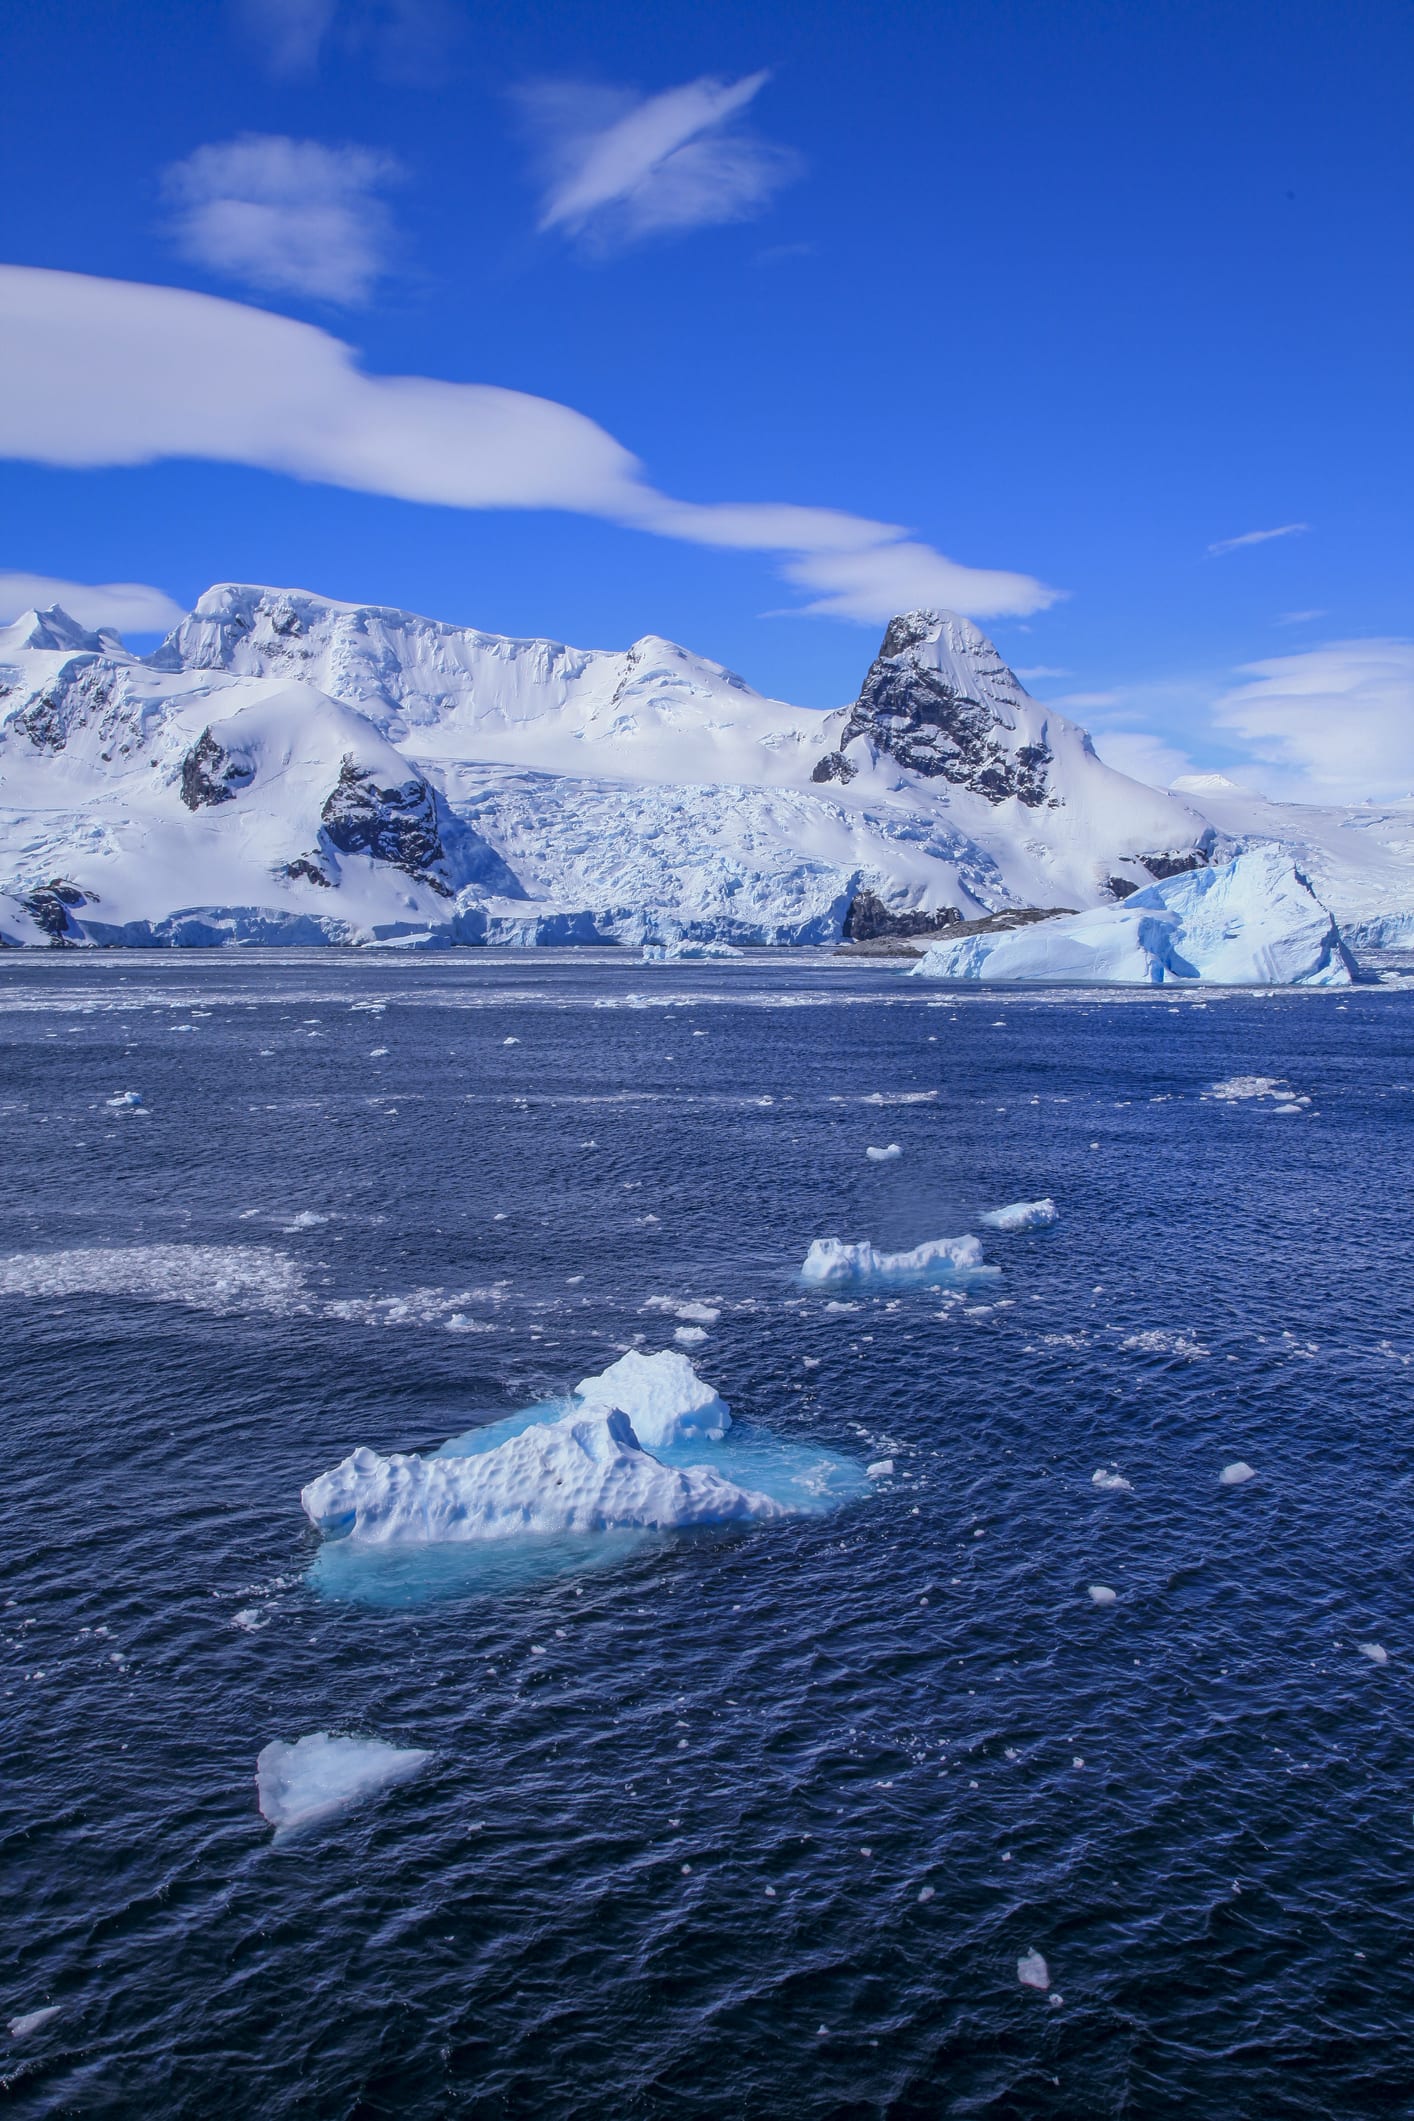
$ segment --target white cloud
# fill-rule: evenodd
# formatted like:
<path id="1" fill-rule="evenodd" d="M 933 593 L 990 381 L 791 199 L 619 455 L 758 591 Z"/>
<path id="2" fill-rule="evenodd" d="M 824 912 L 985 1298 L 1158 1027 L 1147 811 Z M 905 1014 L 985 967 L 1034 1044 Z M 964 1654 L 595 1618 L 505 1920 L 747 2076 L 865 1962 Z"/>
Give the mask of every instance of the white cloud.
<path id="1" fill-rule="evenodd" d="M 1118 692 L 1101 690 L 1075 692 L 1054 697 L 1046 703 L 1068 710 L 1079 710 L 1109 708 L 1119 704 L 1124 696 Z"/>
<path id="2" fill-rule="evenodd" d="M 746 131 L 736 122 L 769 78 L 764 70 L 732 83 L 708 76 L 647 98 L 579 83 L 542 82 L 525 87 L 518 95 L 532 143 L 547 180 L 539 223 L 542 233 L 558 229 L 598 250 L 617 247 L 649 236 L 753 217 L 800 168 L 799 157 Z"/>
<path id="3" fill-rule="evenodd" d="M 1281 625 L 1300 625 L 1310 623 L 1327 615 L 1324 607 L 1281 614 L 1276 622 Z"/>
<path id="4" fill-rule="evenodd" d="M 1061 667 L 1042 665 L 1023 667 L 1014 667 L 1014 674 L 1025 683 L 1035 680 L 1060 679 L 1072 676 L 1071 671 Z"/>
<path id="5" fill-rule="evenodd" d="M 1193 763 L 1187 754 L 1154 732 L 1134 729 L 1111 729 L 1096 734 L 1093 739 L 1097 752 L 1106 763 L 1134 779 L 1158 788 L 1169 788 L 1179 777 L 1193 772 Z"/>
<path id="6" fill-rule="evenodd" d="M 191 291 L 0 265 L 0 455 L 67 467 L 138 465 L 178 456 L 237 463 L 365 492 L 456 508 L 556 508 L 699 544 L 776 553 L 785 577 L 818 594 L 808 610 L 874 623 L 919 604 L 949 603 L 979 617 L 1044 609 L 1060 594 L 1025 574 L 968 568 L 904 536 L 898 527 L 835 511 L 782 504 L 692 504 L 658 492 L 633 454 L 586 416 L 553 401 L 490 385 L 364 374 L 350 348 L 316 326 Z"/>
<path id="7" fill-rule="evenodd" d="M 448 46 L 456 41 L 463 26 L 446 0 L 235 0 L 236 12 L 272 74 L 286 78 L 312 73 L 331 52 L 354 57 L 362 65 L 370 56 L 380 72 L 405 79 L 424 79 L 443 68 Z"/>
<path id="8" fill-rule="evenodd" d="M 317 63 L 336 14 L 336 0 L 239 0 L 239 11 L 251 36 L 259 43 L 271 71 L 280 75 L 293 75 L 311 70 Z"/>
<path id="9" fill-rule="evenodd" d="M 378 192 L 402 174 L 394 158 L 371 150 L 268 135 L 244 135 L 233 141 L 205 145 L 164 173 L 164 191 L 174 207 L 172 233 L 183 256 L 224 276 L 260 289 L 349 304 L 365 301 L 384 268 L 393 237 L 392 219 Z"/>
<path id="10" fill-rule="evenodd" d="M 1342 802 L 1403 795 L 1414 787 L 1414 641 L 1398 638 L 1335 641 L 1317 649 L 1243 666 L 1249 682 L 1222 695 L 1212 706 L 1213 723 L 1240 736 L 1255 759 L 1279 770 L 1283 795 Z"/>
<path id="11" fill-rule="evenodd" d="M 27 609 L 44 609 L 56 603 L 88 631 L 108 626 L 120 632 L 166 632 L 184 616 L 182 607 L 159 588 L 139 583 L 88 584 L 24 572 L 0 572 L 0 623 L 8 624 Z"/>
<path id="12" fill-rule="evenodd" d="M 1307 533 L 1310 527 L 1307 523 L 1293 523 L 1274 528 L 1249 532 L 1215 542 L 1207 548 L 1208 556 L 1221 556 L 1239 549 L 1264 543 L 1272 540 Z"/>

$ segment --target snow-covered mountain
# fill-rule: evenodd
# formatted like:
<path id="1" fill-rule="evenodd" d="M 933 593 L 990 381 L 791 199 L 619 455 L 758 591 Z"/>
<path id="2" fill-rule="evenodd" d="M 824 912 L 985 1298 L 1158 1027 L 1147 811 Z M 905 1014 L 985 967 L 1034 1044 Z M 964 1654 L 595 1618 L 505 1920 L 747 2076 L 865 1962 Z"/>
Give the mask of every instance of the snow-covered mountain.
<path id="1" fill-rule="evenodd" d="M 1079 726 L 1030 698 L 981 633 L 952 614 L 913 613 L 893 621 L 855 704 L 828 715 L 763 698 L 727 669 L 654 636 L 612 653 L 492 636 L 381 607 L 341 604 L 303 592 L 228 585 L 212 589 L 151 657 L 133 657 L 113 633 L 88 634 L 57 607 L 0 630 L 0 938 L 23 943 L 670 941 L 682 936 L 750 943 L 821 942 L 1023 906 L 1092 907 L 1224 853 L 1233 828 L 1187 796 L 1151 790 L 1104 765 Z"/>

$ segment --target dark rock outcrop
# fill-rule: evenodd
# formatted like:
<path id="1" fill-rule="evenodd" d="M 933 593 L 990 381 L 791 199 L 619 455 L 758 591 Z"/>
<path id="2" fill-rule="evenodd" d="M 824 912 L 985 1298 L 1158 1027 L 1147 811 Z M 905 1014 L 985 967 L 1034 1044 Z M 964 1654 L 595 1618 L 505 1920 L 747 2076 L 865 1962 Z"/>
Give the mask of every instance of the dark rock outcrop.
<path id="1" fill-rule="evenodd" d="M 436 796 L 430 785 L 415 772 L 396 785 L 379 787 L 370 770 L 360 767 L 346 754 L 336 786 L 322 807 L 321 822 L 329 844 L 343 854 L 363 854 L 398 868 L 445 896 L 452 895 L 446 874 L 447 858 L 440 831 Z"/>
<path id="2" fill-rule="evenodd" d="M 1047 774 L 1053 755 L 1045 742 L 1008 745 L 1000 733 L 1015 734 L 990 701 L 911 652 L 937 637 L 938 619 L 932 614 L 915 613 L 892 620 L 835 749 L 820 760 L 811 773 L 815 782 L 848 781 L 857 769 L 848 755 L 849 746 L 862 737 L 876 754 L 887 754 L 908 770 L 925 777 L 940 777 L 998 804 L 1013 796 L 1029 807 L 1040 807 L 1049 797 Z M 1015 693 L 1017 684 L 988 643 L 980 642 L 971 655 L 985 654 L 996 667 L 986 673 L 988 683 Z M 954 668 L 966 668 L 961 658 L 954 658 Z"/>
<path id="3" fill-rule="evenodd" d="M 1185 872 L 1210 865 L 1210 854 L 1204 847 L 1182 853 L 1168 852 L 1139 855 L 1136 859 L 1157 882 Z"/>
<path id="4" fill-rule="evenodd" d="M 854 942 L 865 942 L 888 938 L 903 939 L 938 936 L 955 926 L 962 919 L 958 908 L 943 908 L 932 912 L 917 910 L 894 912 L 873 892 L 859 891 L 851 901 L 843 925 L 843 939 Z"/>
<path id="5" fill-rule="evenodd" d="M 71 912 L 87 902 L 85 893 L 68 879 L 54 878 L 45 885 L 22 897 L 21 902 L 39 927 L 50 937 L 50 947 L 72 947 L 81 937 L 81 933 L 71 921 Z"/>
<path id="6" fill-rule="evenodd" d="M 231 801 L 253 779 L 254 769 L 248 761 L 233 756 L 218 742 L 209 726 L 182 760 L 180 798 L 190 810 Z"/>
<path id="7" fill-rule="evenodd" d="M 281 866 L 277 873 L 290 880 L 303 879 L 323 888 L 333 888 L 333 881 L 315 855 L 302 855 Z"/>
<path id="8" fill-rule="evenodd" d="M 94 656 L 73 656 L 13 719 L 10 726 L 26 735 L 36 749 L 53 754 L 63 750 L 72 732 L 111 708 L 117 676 L 111 666 Z"/>

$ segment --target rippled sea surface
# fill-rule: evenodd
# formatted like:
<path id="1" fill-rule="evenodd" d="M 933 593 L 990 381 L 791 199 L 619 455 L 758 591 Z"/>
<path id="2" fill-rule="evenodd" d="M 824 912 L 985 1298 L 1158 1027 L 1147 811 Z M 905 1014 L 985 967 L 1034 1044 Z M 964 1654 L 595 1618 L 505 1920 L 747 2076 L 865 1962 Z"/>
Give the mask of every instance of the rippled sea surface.
<path id="1" fill-rule="evenodd" d="M 1360 2116 L 1414 2111 L 1414 1761 L 1411 1757 L 1414 995 L 961 996 L 875 968 L 803 955 L 645 968 L 620 955 L 380 957 L 335 953 L 0 958 L 0 1487 L 1 2024 L 53 2007 L 47 2023 L 0 2042 L 0 2092 L 20 2114 L 492 2117 Z M 299 1487 L 356 1446 L 425 1451 L 696 1325 L 691 1357 L 752 1435 L 894 1466 L 833 1515 L 738 1533 L 633 1541 L 539 1577 L 411 1564 L 342 1590 L 299 1508 Z M 265 1742 L 323 1730 L 430 1749 L 424 1776 L 278 1845 L 255 1807 L 254 1758 Z M 955 1302 L 936 1288 L 807 1291 L 796 1277 L 810 1240 L 830 1234 L 893 1248 L 976 1230 L 983 1210 L 1045 1193 L 1062 1211 L 1055 1230 L 985 1239 L 1001 1278 Z M 1266 1096 L 1206 1095 L 1239 1076 L 1269 1079 Z M 1028 1952 L 1046 1958 L 1049 1992 L 1018 1982 Z"/>

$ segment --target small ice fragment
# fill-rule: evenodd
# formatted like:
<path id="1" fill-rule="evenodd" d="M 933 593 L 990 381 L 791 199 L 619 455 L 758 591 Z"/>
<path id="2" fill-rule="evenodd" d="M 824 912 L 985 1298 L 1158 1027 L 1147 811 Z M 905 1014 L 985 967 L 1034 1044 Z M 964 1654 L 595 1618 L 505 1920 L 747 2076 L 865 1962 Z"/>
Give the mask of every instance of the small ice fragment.
<path id="1" fill-rule="evenodd" d="M 249 1632 L 256 1632 L 267 1624 L 268 1615 L 262 1614 L 258 1608 L 249 1607 L 237 1611 L 232 1617 L 232 1625 Z"/>
<path id="2" fill-rule="evenodd" d="M 935 1889 L 930 1886 L 925 1886 L 918 1891 L 917 1899 L 918 1903 L 923 1904 L 929 1902 L 935 1895 Z"/>
<path id="3" fill-rule="evenodd" d="M 1092 1484 L 1099 1489 L 1112 1492 L 1132 1492 L 1132 1485 L 1125 1477 L 1117 1473 L 1102 1468 L 1096 1470 L 1092 1476 Z"/>
<path id="4" fill-rule="evenodd" d="M 883 1147 L 870 1146 L 866 1148 L 866 1158 L 873 1162 L 880 1163 L 900 1158 L 903 1152 L 900 1144 L 892 1143 Z"/>
<path id="5" fill-rule="evenodd" d="M 265 1746 L 257 1757 L 256 1776 L 260 1812 L 280 1833 L 323 1820 L 368 1797 L 420 1773 L 432 1757 L 429 1751 L 395 1747 L 386 1742 L 315 1732 L 290 1743 L 276 1739 Z"/>
<path id="6" fill-rule="evenodd" d="M 1098 1584 L 1093 1584 L 1088 1587 L 1091 1600 L 1096 1606 L 1110 1606 L 1116 1603 L 1117 1595 L 1113 1588 Z"/>
<path id="7" fill-rule="evenodd" d="M 879 1252 L 870 1242 L 844 1242 L 837 1238 L 814 1239 L 801 1269 L 801 1280 L 818 1285 L 887 1280 L 910 1280 L 950 1273 L 994 1276 L 1000 1271 L 984 1264 L 981 1244 L 974 1235 L 927 1240 L 910 1250 L 898 1253 Z"/>
<path id="8" fill-rule="evenodd" d="M 47 2006 L 21 2015 L 9 2020 L 8 2029 L 12 2039 L 22 2040 L 38 2030 L 59 2014 L 60 2006 Z"/>
<path id="9" fill-rule="evenodd" d="M 1376 1642 L 1365 1642 L 1357 1644 L 1358 1651 L 1377 1665 L 1384 1666 L 1388 1661 L 1388 1653 L 1382 1645 Z"/>
<path id="10" fill-rule="evenodd" d="M 772 1886 L 767 1886 L 764 1890 L 765 1897 L 775 1898 L 777 1895 L 776 1889 Z"/>
<path id="11" fill-rule="evenodd" d="M 1255 1469 L 1245 1462 L 1237 1461 L 1225 1466 L 1219 1476 L 1219 1484 L 1228 1487 L 1233 1487 L 1244 1484 L 1255 1477 Z"/>
<path id="12" fill-rule="evenodd" d="M 520 1043 L 519 1037 L 509 1036 L 503 1040 L 503 1046 L 512 1046 Z"/>
<path id="13" fill-rule="evenodd" d="M 892 1474 L 894 1470 L 894 1461 L 890 1459 L 883 1459 L 866 1466 L 866 1477 L 873 1479 L 882 1478 Z"/>
<path id="14" fill-rule="evenodd" d="M 986 1226 L 1000 1231 L 1012 1233 L 1052 1226 L 1060 1219 L 1055 1202 L 1049 1196 L 1033 1201 L 1012 1203 L 981 1215 L 979 1219 Z"/>
<path id="15" fill-rule="evenodd" d="M 708 1336 L 704 1328 L 697 1325 L 680 1325 L 675 1329 L 674 1338 L 680 1345 L 691 1347 L 700 1345 L 705 1342 Z"/>
<path id="16" fill-rule="evenodd" d="M 1044 1992 L 1050 1988 L 1050 1977 L 1046 1959 L 1034 1948 L 1017 1960 L 1017 1978 L 1021 1985 Z"/>
<path id="17" fill-rule="evenodd" d="M 144 1101 L 141 1093 L 132 1090 L 116 1093 L 107 1101 L 109 1109 L 120 1110 L 133 1110 L 142 1108 Z"/>

